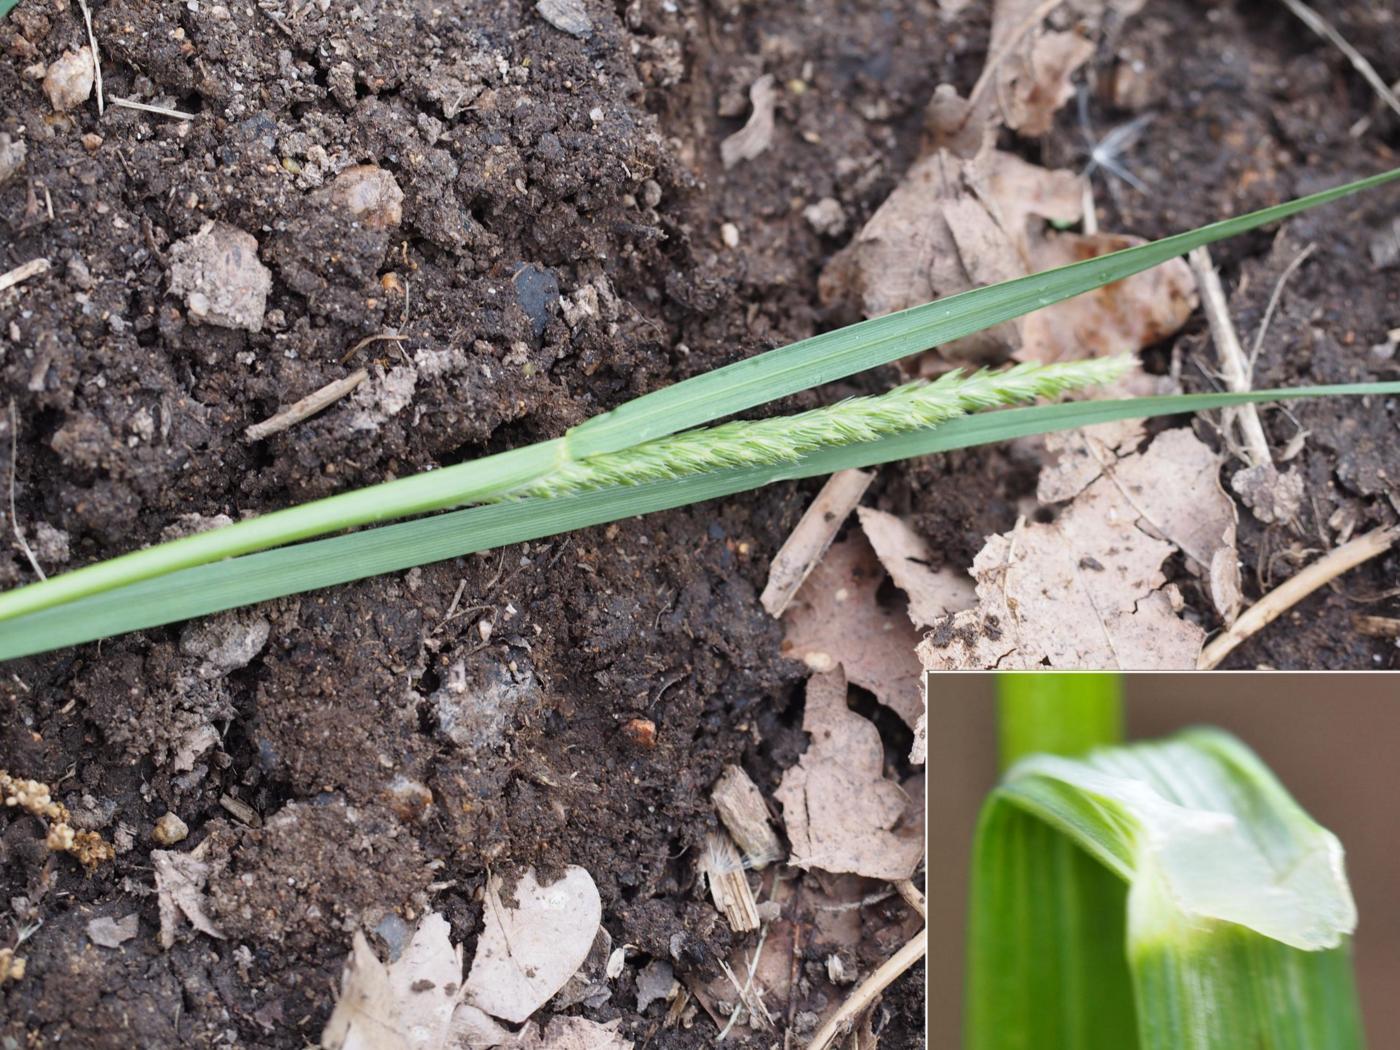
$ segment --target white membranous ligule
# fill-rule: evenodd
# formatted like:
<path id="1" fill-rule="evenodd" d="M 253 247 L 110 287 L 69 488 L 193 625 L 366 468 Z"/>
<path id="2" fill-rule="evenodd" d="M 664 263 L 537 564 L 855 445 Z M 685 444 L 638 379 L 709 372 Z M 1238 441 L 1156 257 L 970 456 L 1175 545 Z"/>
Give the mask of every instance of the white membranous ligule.
<path id="1" fill-rule="evenodd" d="M 655 439 L 622 451 L 565 461 L 546 475 L 499 498 L 554 497 L 602 488 L 673 479 L 725 469 L 775 465 L 794 461 L 818 449 L 868 442 L 915 430 L 932 428 L 969 413 L 1061 395 L 1068 391 L 1108 383 L 1122 376 L 1134 363 L 1130 355 L 1073 362 L 1045 364 L 1024 363 L 1003 371 L 951 372 L 932 382 L 911 382 L 880 395 L 855 398 L 797 414 L 755 421 L 737 421 Z"/>

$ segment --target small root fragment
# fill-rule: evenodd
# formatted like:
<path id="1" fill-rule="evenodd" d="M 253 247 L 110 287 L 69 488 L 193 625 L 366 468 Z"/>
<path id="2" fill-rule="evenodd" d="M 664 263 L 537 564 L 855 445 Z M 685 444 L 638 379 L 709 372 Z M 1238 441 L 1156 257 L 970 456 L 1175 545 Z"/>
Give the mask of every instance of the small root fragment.
<path id="1" fill-rule="evenodd" d="M 1400 537 L 1400 527 L 1390 526 L 1374 530 L 1335 549 L 1268 593 L 1238 617 L 1234 624 L 1204 647 L 1198 659 L 1197 670 L 1213 670 L 1237 647 L 1322 586 L 1358 565 L 1389 550 Z"/>
<path id="2" fill-rule="evenodd" d="M 927 954 L 928 930 L 924 928 L 857 986 L 840 1008 L 827 1019 L 808 1045 L 807 1050 L 827 1050 L 852 1028 L 858 1019 L 895 980 Z"/>

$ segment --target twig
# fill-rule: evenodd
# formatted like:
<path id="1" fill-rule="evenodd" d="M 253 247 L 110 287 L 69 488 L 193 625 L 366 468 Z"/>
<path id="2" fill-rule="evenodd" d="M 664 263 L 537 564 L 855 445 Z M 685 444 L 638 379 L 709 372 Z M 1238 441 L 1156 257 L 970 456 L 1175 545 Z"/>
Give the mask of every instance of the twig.
<path id="1" fill-rule="evenodd" d="M 1400 619 L 1373 615 L 1358 615 L 1353 617 L 1353 626 L 1359 633 L 1370 637 L 1383 638 L 1400 638 Z"/>
<path id="2" fill-rule="evenodd" d="M 1222 286 L 1207 247 L 1202 246 L 1191 251 L 1188 257 L 1197 282 L 1220 363 L 1222 377 L 1228 390 L 1238 392 L 1249 391 L 1251 384 L 1246 359 L 1230 315 Z M 1229 411 L 1238 422 L 1246 466 L 1272 465 L 1272 458 L 1255 405 L 1247 404 Z"/>
<path id="3" fill-rule="evenodd" d="M 1197 665 L 1197 670 L 1210 670 L 1218 666 L 1231 651 L 1323 585 L 1360 564 L 1389 550 L 1400 536 L 1400 527 L 1388 526 L 1367 533 L 1335 549 L 1262 597 L 1259 601 L 1241 614 L 1234 624 L 1211 641 L 1201 652 Z"/>
<path id="4" fill-rule="evenodd" d="M 117 96 L 110 96 L 109 100 L 113 105 L 166 116 L 174 118 L 191 120 L 196 118 L 197 114 L 187 112 L 168 107 L 159 106 L 136 101 Z"/>
<path id="5" fill-rule="evenodd" d="M 804 581 L 829 548 L 838 530 L 862 497 L 874 478 L 874 473 L 849 468 L 832 474 L 774 557 L 770 567 L 768 580 L 760 600 L 766 611 L 775 618 L 781 617 Z"/>
<path id="6" fill-rule="evenodd" d="M 100 57 L 93 29 L 90 11 L 86 0 L 77 0 L 79 6 L 83 15 L 86 27 L 94 70 L 96 94 L 99 116 L 103 115 L 105 108 L 104 91 L 100 63 Z"/>
<path id="7" fill-rule="evenodd" d="M 0 274 L 0 293 L 40 274 L 47 272 L 50 268 L 50 263 L 47 258 L 39 257 L 12 269 L 4 274 Z"/>
<path id="8" fill-rule="evenodd" d="M 1371 64 L 1320 14 L 1301 0 L 1281 0 L 1289 9 L 1312 30 L 1339 49 L 1378 95 L 1395 113 L 1400 114 L 1400 99 L 1379 75 Z"/>
<path id="9" fill-rule="evenodd" d="M 763 1002 L 760 993 L 752 989 L 757 967 L 766 939 L 768 929 L 765 925 L 761 930 L 754 954 L 748 961 L 746 982 L 741 986 L 727 962 L 722 959 L 719 960 L 720 967 L 738 993 L 739 999 L 726 1024 L 715 1041 L 722 1043 L 736 1023 L 743 1008 L 747 1007 L 755 1027 L 772 1028 L 774 1023 L 772 1015 Z"/>
<path id="10" fill-rule="evenodd" d="M 328 384 L 277 413 L 265 421 L 251 425 L 245 429 L 245 437 L 249 442 L 257 441 L 287 429 L 317 413 L 351 392 L 368 378 L 368 371 L 360 369 L 346 377 Z"/>
<path id="11" fill-rule="evenodd" d="M 1252 382 L 1254 369 L 1267 331 L 1280 301 L 1285 284 L 1315 249 L 1315 243 L 1308 243 L 1288 265 L 1281 274 L 1272 292 L 1251 349 L 1247 367 L 1247 375 Z"/>
<path id="12" fill-rule="evenodd" d="M 26 557 L 39 579 L 44 580 L 46 576 L 28 543 L 19 525 L 16 506 L 17 441 L 18 429 L 18 420 L 15 400 L 11 398 L 9 404 L 9 419 L 11 435 L 11 456 L 8 492 L 10 517 L 12 528 L 17 544 Z"/>
<path id="13" fill-rule="evenodd" d="M 927 908 L 925 895 L 915 887 L 910 879 L 902 879 L 893 884 L 896 890 L 908 905 L 919 914 L 921 918 L 927 918 Z"/>
<path id="14" fill-rule="evenodd" d="M 890 984 L 926 955 L 928 932 L 925 927 L 855 988 L 851 995 L 821 1027 L 808 1045 L 807 1050 L 826 1050 L 848 1031 L 858 1018 Z"/>
<path id="15" fill-rule="evenodd" d="M 357 353 L 365 347 L 381 341 L 391 341 L 400 344 L 408 338 L 391 331 L 375 334 L 362 339 L 349 349 L 340 359 L 340 364 L 345 364 Z"/>

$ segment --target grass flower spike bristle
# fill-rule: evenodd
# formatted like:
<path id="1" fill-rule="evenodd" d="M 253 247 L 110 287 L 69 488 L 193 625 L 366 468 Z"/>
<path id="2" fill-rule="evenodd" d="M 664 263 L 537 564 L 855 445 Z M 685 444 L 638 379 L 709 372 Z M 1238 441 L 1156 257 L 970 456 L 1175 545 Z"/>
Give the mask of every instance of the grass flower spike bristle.
<path id="1" fill-rule="evenodd" d="M 1069 391 L 1109 383 L 1127 373 L 1134 360 L 1126 356 L 1051 364 L 1024 363 L 1003 371 L 982 370 L 970 375 L 956 369 L 931 382 L 911 382 L 880 395 L 853 398 L 802 413 L 756 421 L 738 421 L 655 439 L 623 451 L 564 461 L 548 475 L 499 497 L 554 497 L 597 489 L 676 479 L 712 471 L 790 463 L 818 449 L 865 443 L 917 430 L 936 427 L 969 413 L 1063 395 Z"/>

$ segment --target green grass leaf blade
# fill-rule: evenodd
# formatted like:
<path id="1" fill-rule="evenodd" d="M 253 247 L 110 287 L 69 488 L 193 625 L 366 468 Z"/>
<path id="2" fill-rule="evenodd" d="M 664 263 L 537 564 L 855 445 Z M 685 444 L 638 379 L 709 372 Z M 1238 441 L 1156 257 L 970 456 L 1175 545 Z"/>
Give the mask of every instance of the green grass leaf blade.
<path id="1" fill-rule="evenodd" d="M 865 443 L 828 449 L 787 464 L 733 470 L 541 500 L 528 500 L 467 509 L 188 568 L 0 622 L 0 661 L 452 558 L 470 553 L 738 493 L 778 481 L 813 476 L 1014 438 L 1129 418 L 1144 418 L 1215 409 L 1240 404 L 1325 396 L 1400 394 L 1400 382 L 1244 392 L 1072 402 L 969 415 L 934 428 Z"/>
<path id="2" fill-rule="evenodd" d="M 968 943 L 968 977 L 964 1024 L 966 1050 L 1134 1050 L 1138 1026 L 1131 975 L 1126 957 L 1127 884 L 1053 828 L 1018 807 L 997 801 L 983 807 L 974 845 Z"/>
<path id="3" fill-rule="evenodd" d="M 570 454 L 579 457 L 621 450 L 639 442 L 674 433 L 946 343 L 1161 264 L 1191 250 L 1400 178 L 1397 169 L 1119 252 L 970 291 L 826 333 L 734 363 L 636 399 L 574 427 L 567 437 Z"/>
<path id="4" fill-rule="evenodd" d="M 1004 914 L 974 915 L 972 930 L 987 943 L 971 942 L 969 1046 L 978 1050 L 1044 1045 L 1067 1047 L 1137 1046 L 1142 1050 L 1361 1050 L 1363 1039 L 1348 949 L 1357 914 L 1344 871 L 1341 844 L 1302 810 L 1262 762 L 1239 741 L 1220 731 L 1199 729 L 1163 741 L 1097 750 L 1080 759 L 1033 755 L 1010 769 L 984 809 L 976 856 L 1018 856 L 1015 871 L 977 860 L 973 875 L 991 886 L 973 891 L 980 908 L 1000 899 Z M 1108 900 L 1127 916 L 1123 956 L 1109 960 L 1087 931 L 1016 978 L 1018 989 L 992 971 L 993 962 L 1045 942 L 1047 926 L 1060 920 L 1037 901 L 1019 901 L 1014 892 L 1080 902 L 1086 893 L 1059 855 L 1003 809 L 1014 810 L 1082 853 L 1127 888 Z M 1138 1023 L 1138 1040 L 1101 1043 L 1066 1022 L 1099 1004 L 1098 982 L 1116 983 L 1130 974 Z M 1088 994 L 1086 1002 L 1049 1007 L 1047 1042 L 1001 1041 L 994 1018 L 982 1004 L 994 992 L 1008 1002 L 1049 999 L 1046 984 L 1063 995 Z M 1085 977 L 1086 958 L 1095 958 L 1102 972 Z"/>

